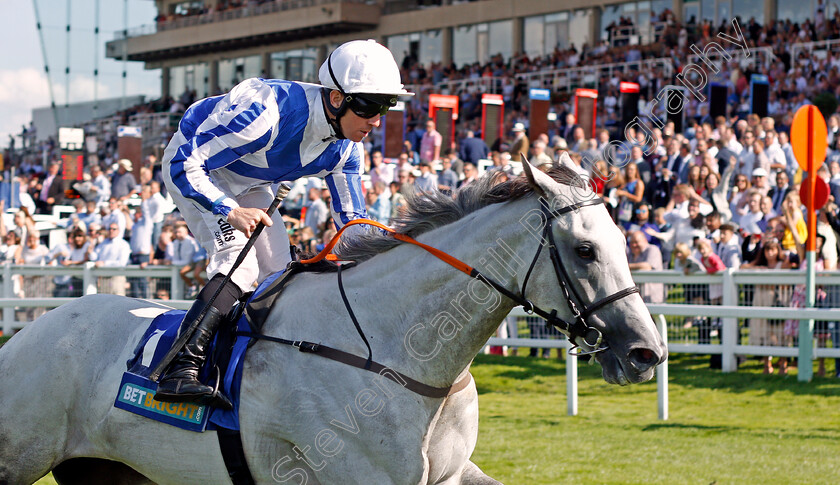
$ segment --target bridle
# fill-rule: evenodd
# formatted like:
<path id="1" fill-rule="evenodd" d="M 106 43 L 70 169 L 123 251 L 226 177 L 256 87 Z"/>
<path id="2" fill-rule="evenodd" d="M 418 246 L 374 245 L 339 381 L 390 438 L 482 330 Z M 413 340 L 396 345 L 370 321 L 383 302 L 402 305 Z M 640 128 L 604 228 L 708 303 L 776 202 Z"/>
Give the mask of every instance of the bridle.
<path id="1" fill-rule="evenodd" d="M 541 240 L 527 272 L 519 294 L 514 293 L 492 280 L 481 275 L 479 279 L 494 287 L 498 291 L 517 303 L 529 314 L 535 314 L 546 320 L 547 325 L 553 326 L 567 334 L 573 349 L 586 347 L 590 350 L 579 350 L 573 355 L 584 355 L 602 352 L 610 348 L 604 343 L 602 332 L 588 323 L 588 318 L 601 308 L 623 298 L 639 292 L 638 286 L 628 287 L 587 305 L 574 285 L 562 261 L 552 230 L 554 220 L 560 216 L 587 206 L 592 206 L 605 203 L 602 197 L 596 197 L 551 211 L 544 199 L 540 197 L 541 213 L 545 222 Z M 549 312 L 537 306 L 525 296 L 527 284 L 544 245 L 548 246 L 549 255 L 559 284 L 573 317 L 572 323 L 557 317 L 558 309 L 553 309 Z"/>
<path id="2" fill-rule="evenodd" d="M 603 352 L 609 348 L 604 341 L 601 331 L 589 324 L 588 318 L 605 306 L 623 298 L 640 292 L 636 286 L 628 287 L 587 305 L 574 285 L 562 261 L 552 230 L 554 220 L 560 216 L 579 209 L 605 203 L 601 197 L 596 197 L 551 211 L 544 199 L 540 197 L 541 213 L 545 223 L 541 240 L 527 272 L 520 293 L 515 293 L 467 264 L 435 248 L 419 242 L 407 235 L 398 233 L 383 224 L 367 219 L 355 219 L 345 224 L 332 240 L 318 255 L 310 259 L 301 261 L 304 264 L 314 263 L 323 259 L 338 260 L 331 252 L 344 230 L 351 225 L 362 224 L 374 226 L 387 232 L 397 239 L 420 247 L 443 261 L 473 278 L 480 280 L 524 308 L 527 313 L 537 315 L 545 319 L 548 325 L 553 326 L 566 334 L 572 346 L 571 351 L 576 348 L 585 350 L 579 350 L 572 355 L 583 355 Z M 525 296 L 528 280 L 546 243 L 556 276 L 573 318 L 573 322 L 568 322 L 558 317 L 558 309 L 553 309 L 549 312 L 537 306 Z"/>

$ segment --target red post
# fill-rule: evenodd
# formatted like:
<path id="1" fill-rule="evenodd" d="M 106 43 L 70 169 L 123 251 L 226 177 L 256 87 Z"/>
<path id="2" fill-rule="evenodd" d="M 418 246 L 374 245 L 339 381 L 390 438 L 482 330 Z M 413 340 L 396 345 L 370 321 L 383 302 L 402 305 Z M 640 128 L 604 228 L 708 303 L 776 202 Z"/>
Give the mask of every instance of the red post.
<path id="1" fill-rule="evenodd" d="M 807 212 L 807 232 L 806 251 L 812 252 L 815 251 L 816 233 L 816 217 L 814 204 L 815 200 L 815 184 L 816 176 L 814 147 L 816 143 L 814 129 L 814 109 L 809 109 L 807 113 L 808 129 L 807 133 L 809 134 L 807 142 L 807 160 L 808 184 L 806 189 L 809 195 L 806 208 Z M 790 229 L 795 231 L 795 228 Z"/>

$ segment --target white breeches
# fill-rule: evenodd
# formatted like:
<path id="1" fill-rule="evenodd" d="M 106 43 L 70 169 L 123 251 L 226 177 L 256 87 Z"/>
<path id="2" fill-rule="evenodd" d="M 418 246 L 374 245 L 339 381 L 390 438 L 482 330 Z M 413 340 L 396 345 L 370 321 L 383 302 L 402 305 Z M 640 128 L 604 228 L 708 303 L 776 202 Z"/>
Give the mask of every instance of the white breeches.
<path id="1" fill-rule="evenodd" d="M 206 269 L 209 279 L 219 273 L 228 274 L 238 256 L 248 240 L 245 235 L 228 224 L 225 216 L 214 214 L 198 208 L 197 204 L 181 195 L 177 188 L 165 177 L 167 188 L 196 240 L 205 248 L 208 254 L 208 265 Z M 285 268 L 291 260 L 289 239 L 281 216 L 276 211 L 272 217 L 273 225 L 264 229 L 246 258 L 233 274 L 231 280 L 244 292 L 251 291 L 254 283 L 261 281 L 269 275 Z M 268 185 L 252 188 L 239 196 L 227 194 L 244 207 L 267 209 L 275 196 Z"/>

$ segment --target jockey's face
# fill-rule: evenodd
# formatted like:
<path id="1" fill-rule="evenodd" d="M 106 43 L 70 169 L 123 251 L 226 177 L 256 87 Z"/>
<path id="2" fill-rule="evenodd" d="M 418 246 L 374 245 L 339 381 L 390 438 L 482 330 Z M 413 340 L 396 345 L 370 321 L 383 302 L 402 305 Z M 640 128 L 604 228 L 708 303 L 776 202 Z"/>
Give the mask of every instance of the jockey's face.
<path id="1" fill-rule="evenodd" d="M 379 113 L 370 118 L 363 118 L 348 107 L 339 121 L 342 132 L 346 138 L 354 142 L 359 142 L 367 136 L 374 127 L 379 127 L 381 118 Z M 328 102 L 335 108 L 339 108 L 344 98 L 342 94 L 337 90 L 331 90 Z"/>
<path id="2" fill-rule="evenodd" d="M 340 120 L 342 131 L 346 138 L 354 142 L 359 142 L 367 136 L 374 127 L 380 126 L 381 116 L 378 114 L 371 118 L 366 119 L 359 116 L 351 110 L 348 109 Z"/>

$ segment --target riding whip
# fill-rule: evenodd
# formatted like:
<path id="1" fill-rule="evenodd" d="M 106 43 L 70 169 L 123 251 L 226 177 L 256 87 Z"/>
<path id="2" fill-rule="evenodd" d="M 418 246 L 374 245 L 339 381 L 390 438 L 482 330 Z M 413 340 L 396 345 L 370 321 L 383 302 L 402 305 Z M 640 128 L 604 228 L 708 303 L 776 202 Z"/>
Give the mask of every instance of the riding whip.
<path id="1" fill-rule="evenodd" d="M 242 263 L 266 225 L 261 221 L 254 230 L 246 244 L 240 252 L 232 267 L 200 313 L 184 332 L 182 332 L 166 354 L 150 375 L 149 379 L 156 382 L 174 359 L 177 354 L 184 346 L 198 327 L 205 316 L 208 309 L 219 295 L 221 291 L 229 282 L 234 272 Z M 278 188 L 275 197 L 266 212 L 270 219 L 274 212 L 291 190 L 291 186 L 285 182 L 281 182 Z"/>

